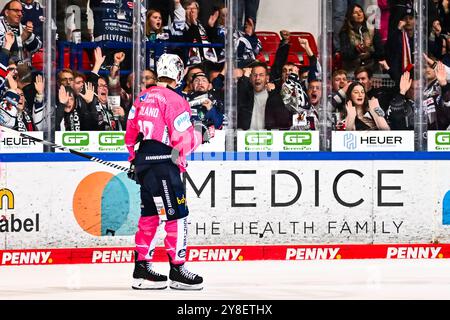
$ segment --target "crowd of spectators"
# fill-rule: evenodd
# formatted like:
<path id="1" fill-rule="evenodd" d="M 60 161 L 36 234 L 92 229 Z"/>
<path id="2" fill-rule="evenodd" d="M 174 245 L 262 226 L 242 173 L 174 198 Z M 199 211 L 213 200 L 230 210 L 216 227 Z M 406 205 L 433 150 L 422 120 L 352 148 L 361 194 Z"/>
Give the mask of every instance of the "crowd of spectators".
<path id="1" fill-rule="evenodd" d="M 414 33 L 417 14 L 414 10 L 413 0 L 333 0 L 332 5 L 332 52 L 328 53 L 332 58 L 331 92 L 328 98 L 333 111 L 326 113 L 322 105 L 322 76 L 318 53 L 314 53 L 307 39 L 293 38 L 288 30 L 280 30 L 280 44 L 271 65 L 258 60 L 262 49 L 262 44 L 257 34 L 259 0 L 239 0 L 238 5 L 237 28 L 233 35 L 236 58 L 235 76 L 237 81 L 237 130 L 413 130 L 416 111 L 414 92 L 418 79 L 414 79 Z M 133 11 L 136 2 L 120 0 L 109 1 L 91 0 L 57 1 L 55 26 L 58 42 L 97 43 L 96 49 L 83 49 L 83 70 L 59 66 L 56 79 L 56 105 L 50 108 L 56 118 L 55 129 L 64 131 L 107 130 L 125 130 L 128 113 L 133 103 L 134 79 L 132 68 Z M 224 47 L 229 13 L 224 0 L 150 0 L 141 2 L 142 32 L 148 45 L 145 62 L 146 68 L 141 77 L 140 90 L 157 83 L 158 77 L 154 69 L 162 45 L 166 52 L 178 54 L 186 65 L 185 76 L 176 90 L 189 101 L 195 119 L 222 128 L 228 121 L 224 106 L 224 96 L 226 68 Z M 43 52 L 43 8 L 37 0 L 14 0 L 8 2 L 1 11 L 0 24 L 0 87 L 3 98 L 0 109 L 1 123 L 18 130 L 42 130 L 45 106 L 43 78 L 33 60 L 33 55 Z M 423 58 L 427 66 L 424 110 L 430 130 L 450 130 L 450 87 L 448 82 L 450 61 L 450 9 L 448 0 L 428 0 L 428 46 Z M 289 60 L 290 49 L 295 45 L 304 49 L 308 63 L 300 64 Z M 368 16 L 368 6 L 378 8 L 377 20 Z M 89 29 L 88 12 L 92 12 L 93 27 Z M 104 47 L 109 43 L 117 44 L 112 47 Z"/>

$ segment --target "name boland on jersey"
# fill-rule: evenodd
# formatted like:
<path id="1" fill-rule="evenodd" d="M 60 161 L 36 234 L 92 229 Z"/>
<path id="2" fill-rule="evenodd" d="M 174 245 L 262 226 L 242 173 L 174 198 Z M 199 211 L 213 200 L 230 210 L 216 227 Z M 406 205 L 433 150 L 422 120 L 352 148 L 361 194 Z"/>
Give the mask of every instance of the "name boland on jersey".
<path id="1" fill-rule="evenodd" d="M 202 137 L 200 132 L 195 131 L 191 121 L 191 110 L 188 102 L 172 90 L 162 87 L 154 86 L 142 92 L 136 100 L 129 113 L 125 138 L 125 142 L 130 154 L 128 161 L 132 161 L 135 157 L 134 147 L 139 133 L 143 133 L 143 140 L 155 140 L 175 149 L 180 153 L 177 162 L 181 172 L 186 172 L 186 156 L 197 148 L 202 142 Z"/>

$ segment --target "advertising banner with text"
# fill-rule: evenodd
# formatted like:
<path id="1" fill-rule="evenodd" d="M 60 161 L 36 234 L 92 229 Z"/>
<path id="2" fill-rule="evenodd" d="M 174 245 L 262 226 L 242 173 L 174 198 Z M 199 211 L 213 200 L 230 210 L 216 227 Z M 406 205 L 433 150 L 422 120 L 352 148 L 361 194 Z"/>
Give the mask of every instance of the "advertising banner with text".
<path id="1" fill-rule="evenodd" d="M 189 225 L 190 245 L 257 245 L 359 243 L 363 244 L 382 243 L 444 243 L 450 241 L 450 161 L 348 161 L 191 161 L 184 179 L 187 189 L 187 197 L 172 205 L 189 205 Z M 140 213 L 139 186 L 122 172 L 91 162 L 36 162 L 14 163 L 1 163 L 3 175 L 0 184 L 0 249 L 93 247 L 102 246 L 132 246 Z"/>

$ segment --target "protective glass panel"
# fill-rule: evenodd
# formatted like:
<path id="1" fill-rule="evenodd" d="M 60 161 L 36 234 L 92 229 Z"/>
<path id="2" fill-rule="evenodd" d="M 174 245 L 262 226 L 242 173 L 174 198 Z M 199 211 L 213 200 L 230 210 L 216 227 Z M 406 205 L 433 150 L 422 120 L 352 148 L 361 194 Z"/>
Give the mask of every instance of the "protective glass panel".
<path id="1" fill-rule="evenodd" d="M 387 1 L 340 0 L 331 2 L 332 46 L 330 84 L 331 90 L 330 99 L 333 128 L 332 151 L 414 151 L 418 117 L 415 117 L 415 86 L 413 80 L 417 75 L 415 66 L 421 55 L 419 46 L 416 40 L 418 12 L 413 1 Z"/>
<path id="2" fill-rule="evenodd" d="M 236 82 L 236 105 L 237 151 L 286 151 L 318 151 L 322 148 L 327 148 L 320 141 L 326 132 L 325 112 L 322 106 L 322 71 L 320 46 L 322 5 L 320 1 L 296 1 L 285 0 L 273 2 L 239 1 L 235 34 L 235 67 L 233 76 Z M 259 8 L 255 16 L 255 8 Z"/>

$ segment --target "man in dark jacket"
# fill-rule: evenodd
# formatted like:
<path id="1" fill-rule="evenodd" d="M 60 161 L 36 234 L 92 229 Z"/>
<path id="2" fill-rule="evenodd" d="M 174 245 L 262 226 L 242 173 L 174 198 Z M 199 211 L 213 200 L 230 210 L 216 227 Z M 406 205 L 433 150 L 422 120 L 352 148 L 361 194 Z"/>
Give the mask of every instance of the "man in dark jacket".
<path id="1" fill-rule="evenodd" d="M 269 74 L 266 64 L 258 63 L 252 67 L 250 78 L 243 76 L 238 81 L 238 114 L 237 119 L 238 125 L 238 129 L 251 130 L 289 129 L 292 124 L 291 114 L 284 105 L 281 97 L 278 91 L 274 90 L 269 92 L 266 87 L 269 80 Z"/>

